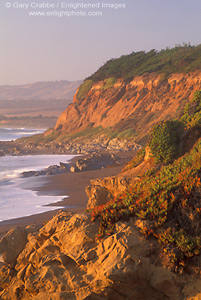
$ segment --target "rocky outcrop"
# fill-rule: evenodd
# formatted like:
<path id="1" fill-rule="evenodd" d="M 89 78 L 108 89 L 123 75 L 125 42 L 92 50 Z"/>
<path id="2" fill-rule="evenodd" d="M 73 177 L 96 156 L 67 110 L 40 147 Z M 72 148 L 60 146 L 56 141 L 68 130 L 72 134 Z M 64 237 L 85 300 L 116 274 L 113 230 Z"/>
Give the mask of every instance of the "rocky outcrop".
<path id="1" fill-rule="evenodd" d="M 11 141 L 0 141 L 0 156 L 11 155 L 22 155 L 24 152 L 15 142 Z"/>
<path id="2" fill-rule="evenodd" d="M 103 154 L 92 153 L 89 157 L 82 158 L 84 159 L 78 159 L 76 162 L 70 169 L 71 172 L 77 172 L 90 170 L 94 170 L 103 168 L 118 164 L 117 158 L 113 155 Z"/>
<path id="3" fill-rule="evenodd" d="M 67 173 L 70 169 L 70 165 L 65 163 L 62 163 L 61 161 L 60 165 L 55 165 L 49 166 L 49 167 L 42 170 L 36 171 L 29 171 L 23 172 L 21 173 L 21 177 L 39 176 L 44 175 L 56 175 L 64 173 Z"/>
<path id="4" fill-rule="evenodd" d="M 129 158 L 119 157 L 119 155 L 117 155 L 104 153 L 94 153 L 90 154 L 85 157 L 80 159 L 75 160 L 77 161 L 71 165 L 69 164 L 60 162 L 60 165 L 53 165 L 41 170 L 35 171 L 29 171 L 23 172 L 21 173 L 21 177 L 41 176 L 42 175 L 56 175 L 69 172 L 81 172 L 91 170 L 96 170 L 105 168 L 110 167 L 118 166 L 123 164 L 125 159 L 127 160 Z"/>
<path id="5" fill-rule="evenodd" d="M 201 291 L 201 279 L 191 274 L 176 275 L 163 266 L 160 256 L 160 247 L 152 237 L 148 240 L 139 233 L 139 221 L 132 219 L 128 223 L 117 222 L 114 234 L 99 241 L 94 237 L 98 226 L 90 221 L 89 215 L 81 214 L 72 215 L 68 213 L 60 212 L 43 227 L 28 227 L 24 229 L 16 229 L 9 232 L 0 242 L 0 251 L 3 252 L 0 265 L 0 299 L 20 299 L 24 300 L 39 299 L 59 299 L 89 299 L 93 300 L 108 299 L 122 300 L 127 299 L 144 299 L 185 300 L 200 299 Z M 7 260 L 8 254 L 12 250 L 16 253 L 11 262 Z"/>
<path id="6" fill-rule="evenodd" d="M 104 82 L 100 82 L 94 83 L 86 96 L 82 100 L 78 99 L 77 94 L 75 94 L 73 103 L 64 111 L 58 119 L 55 127 L 55 131 L 71 133 L 83 130 L 87 128 L 93 128 L 101 126 L 104 128 L 111 128 L 120 132 L 132 129 L 135 133 L 135 137 L 138 141 L 144 138 L 151 127 L 159 121 L 180 116 L 182 110 L 185 104 L 192 98 L 194 91 L 199 90 L 201 85 L 201 73 L 198 71 L 186 74 L 173 74 L 164 80 L 163 74 L 147 73 L 141 76 L 135 77 L 129 82 L 120 78 L 114 85 L 104 89 Z"/>
<path id="7" fill-rule="evenodd" d="M 152 156 L 150 148 L 147 145 L 145 153 L 144 161 L 136 167 L 130 170 L 123 171 L 119 174 L 115 176 L 102 179 L 90 179 L 90 185 L 86 187 L 85 191 L 88 197 L 87 209 L 90 210 L 97 206 L 105 204 L 110 200 L 115 197 L 121 194 L 125 191 L 129 189 L 129 186 L 133 184 L 137 180 L 139 179 L 139 176 L 146 172 L 146 171 L 156 167 L 158 168 L 161 166 L 155 166 L 151 160 Z"/>
<path id="8" fill-rule="evenodd" d="M 105 204 L 111 199 L 121 193 L 125 191 L 130 183 L 130 178 L 129 178 L 122 176 L 112 176 L 114 177 L 109 177 L 102 179 L 94 179 L 90 180 L 90 185 L 86 187 L 85 191 L 88 197 L 87 209 L 89 210 L 92 209 L 97 206 Z"/>

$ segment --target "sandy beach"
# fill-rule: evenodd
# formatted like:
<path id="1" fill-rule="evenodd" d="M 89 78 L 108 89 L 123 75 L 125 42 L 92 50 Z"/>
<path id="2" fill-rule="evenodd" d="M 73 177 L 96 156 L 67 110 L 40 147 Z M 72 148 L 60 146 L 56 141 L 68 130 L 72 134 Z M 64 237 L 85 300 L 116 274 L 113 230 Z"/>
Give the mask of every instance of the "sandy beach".
<path id="1" fill-rule="evenodd" d="M 64 207 L 63 210 L 74 212 L 81 212 L 85 210 L 87 202 L 87 196 L 85 192 L 85 187 L 89 185 L 91 179 L 96 178 L 102 178 L 106 177 L 113 176 L 119 173 L 126 160 L 130 160 L 134 153 L 121 154 L 122 160 L 121 165 L 113 167 L 109 167 L 101 169 L 80 172 L 70 173 L 72 172 L 57 175 L 47 176 L 41 176 L 40 186 L 31 189 L 35 191 L 40 194 L 46 195 L 50 195 L 61 196 L 62 200 L 58 202 L 50 205 L 55 206 L 55 210 L 44 213 L 34 215 L 26 217 L 20 218 L 4 221 L 0 223 L 0 233 L 1 235 L 13 227 L 19 226 L 21 227 L 30 225 L 35 224 L 39 224 L 47 222 L 50 219 L 60 210 L 60 208 L 56 209 L 56 207 Z M 77 156 L 72 161 L 73 164 L 81 156 Z M 38 178 L 33 176 L 33 182 Z"/>

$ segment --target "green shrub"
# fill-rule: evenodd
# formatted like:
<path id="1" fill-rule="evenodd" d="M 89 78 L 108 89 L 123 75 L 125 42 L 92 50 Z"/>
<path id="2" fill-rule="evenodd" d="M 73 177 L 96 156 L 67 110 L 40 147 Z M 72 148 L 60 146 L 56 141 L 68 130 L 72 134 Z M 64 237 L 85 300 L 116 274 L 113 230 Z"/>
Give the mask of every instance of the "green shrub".
<path id="1" fill-rule="evenodd" d="M 192 100 L 186 105 L 184 109 L 184 113 L 181 119 L 185 124 L 188 127 L 186 128 L 191 128 L 197 126 L 201 126 L 201 90 L 194 92 L 194 96 Z"/>
<path id="2" fill-rule="evenodd" d="M 150 147 L 156 163 L 169 163 L 179 156 L 180 150 L 179 146 L 180 136 L 182 134 L 183 126 L 182 122 L 178 121 L 174 120 L 176 121 L 163 121 L 155 125 L 152 130 L 150 139 L 149 144 Z"/>

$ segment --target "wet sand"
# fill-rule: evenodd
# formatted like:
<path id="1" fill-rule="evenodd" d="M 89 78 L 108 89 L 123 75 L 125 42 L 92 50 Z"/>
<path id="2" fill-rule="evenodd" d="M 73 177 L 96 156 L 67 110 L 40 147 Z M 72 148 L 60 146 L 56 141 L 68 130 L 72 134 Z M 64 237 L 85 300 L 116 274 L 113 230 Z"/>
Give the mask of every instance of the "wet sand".
<path id="1" fill-rule="evenodd" d="M 60 195 L 63 200 L 50 205 L 53 206 L 64 206 L 63 210 L 74 212 L 82 212 L 85 210 L 87 202 L 87 196 L 85 192 L 85 187 L 90 184 L 90 179 L 97 178 L 102 178 L 115 175 L 119 173 L 122 168 L 122 165 L 115 167 L 110 167 L 102 169 L 81 172 L 71 173 L 66 173 L 57 175 L 40 177 L 40 182 L 39 187 L 34 183 L 34 187 L 32 190 L 36 191 L 40 194 L 49 195 Z M 60 209 L 60 208 L 53 211 L 16 219 L 4 221 L 0 223 L 0 234 L 4 233 L 10 229 L 14 227 L 21 226 L 19 227 L 27 226 L 33 224 L 42 224 L 46 222 L 52 218 Z M 34 182 L 34 179 L 37 180 L 39 179 L 32 177 Z"/>

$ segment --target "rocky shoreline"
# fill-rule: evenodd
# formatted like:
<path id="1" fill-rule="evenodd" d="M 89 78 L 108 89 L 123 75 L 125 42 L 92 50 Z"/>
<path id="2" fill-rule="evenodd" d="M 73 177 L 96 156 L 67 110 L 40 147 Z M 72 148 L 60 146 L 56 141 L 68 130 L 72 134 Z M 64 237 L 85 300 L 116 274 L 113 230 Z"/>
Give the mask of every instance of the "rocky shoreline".
<path id="1" fill-rule="evenodd" d="M 192 262 L 182 274 L 175 273 L 163 265 L 165 257 L 161 247 L 153 237 L 146 238 L 139 232 L 146 226 L 146 222 L 138 218 L 132 218 L 128 221 L 117 222 L 113 234 L 105 237 L 101 240 L 97 239 L 98 221 L 92 222 L 89 214 L 60 211 L 49 221 L 45 224 L 37 224 L 14 228 L 7 232 L 0 240 L 0 251 L 1 255 L 0 270 L 0 299 L 5 300 L 9 299 L 24 300 L 40 299 L 55 300 L 67 299 L 80 300 L 94 300 L 113 299 L 122 300 L 126 299 L 165 300 L 196 300 L 201 298 L 201 281 L 198 269 L 201 269 L 201 261 Z M 115 191 L 126 179 L 121 173 L 118 177 L 109 177 L 102 180 L 92 179 L 89 193 L 92 197 L 88 202 L 88 208 L 101 204 L 101 198 L 98 194 L 99 187 L 102 196 L 103 189 Z M 75 159 L 72 166 L 78 168 L 77 172 L 72 173 L 86 172 L 85 166 L 100 167 L 96 162 L 104 159 L 104 154 L 92 154 L 87 157 Z M 105 156 L 110 163 L 118 162 L 122 164 L 129 159 L 125 156 L 115 155 Z M 70 165 L 62 166 L 70 173 Z M 96 203 L 92 201 L 93 195 Z"/>
<path id="2" fill-rule="evenodd" d="M 0 265 L 0 299 L 26 300 L 37 299 L 73 299 L 80 300 L 85 299 L 90 300 L 113 299 L 121 300 L 130 299 L 191 300 L 200 299 L 201 293 L 201 281 L 199 277 L 195 278 L 191 273 L 176 274 L 161 265 L 161 249 L 153 238 L 147 239 L 138 232 L 141 225 L 140 220 L 132 219 L 128 222 L 118 222 L 115 227 L 115 231 L 111 236 L 107 236 L 101 241 L 96 240 L 97 224 L 90 221 L 90 217 L 86 214 L 76 214 L 60 212 L 45 225 L 30 226 L 12 229 L 0 240 L 0 250 L 2 254 L 2 261 Z"/>
<path id="3" fill-rule="evenodd" d="M 98 139 L 93 141 L 79 142 L 70 142 L 66 144 L 64 142 L 60 145 L 53 143 L 44 143 L 40 144 L 26 143 L 20 141 L 20 140 L 4 142 L 0 142 L 0 156 L 11 155 L 17 156 L 20 155 L 55 154 L 80 154 L 85 156 L 82 158 L 77 158 L 73 160 L 75 162 L 68 164 L 62 162 L 58 165 L 53 165 L 49 167 L 39 171 L 35 171 L 33 170 L 21 173 L 21 177 L 25 177 L 47 175 L 56 175 L 65 173 L 70 172 L 78 172 L 91 170 L 95 170 L 108 167 L 121 165 L 125 161 L 122 161 L 121 154 L 128 152 L 135 152 L 141 148 L 141 146 L 135 143 L 131 143 L 131 141 L 115 139 L 110 140 L 106 139 Z"/>
<path id="4" fill-rule="evenodd" d="M 76 213 L 61 211 L 45 224 L 38 224 L 13 228 L 4 235 L 0 241 L 1 260 L 0 265 L 0 300 L 27 300 L 38 299 L 57 300 L 65 299 L 80 300 L 98 300 L 109 299 L 122 300 L 126 299 L 165 300 L 201 300 L 201 281 L 200 276 L 201 262 L 199 257 L 191 262 L 181 273 L 176 273 L 167 267 L 165 261 L 166 257 L 161 247 L 153 236 L 146 238 L 141 233 L 147 222 L 137 217 L 132 217 L 127 221 L 117 221 L 114 231 L 110 236 L 105 235 L 101 241 L 97 236 L 99 221 L 92 222 L 89 213 Z M 60 166 L 52 166 L 37 173 L 29 172 L 23 176 L 49 175 L 52 171 L 54 176 L 60 172 L 84 175 L 87 171 L 96 169 L 99 171 L 117 165 L 121 166 L 128 161 L 129 152 L 93 153 L 76 158 L 71 165 L 61 163 Z M 141 164 L 139 169 L 125 172 L 115 176 L 102 179 L 92 179 L 89 185 L 86 189 L 89 199 L 87 207 L 89 210 L 97 205 L 103 204 L 117 193 L 130 184 L 131 180 L 137 180 L 137 176 L 151 167 L 146 154 L 146 161 Z"/>
<path id="5" fill-rule="evenodd" d="M 0 156 L 9 155 L 22 155 L 42 153 L 47 154 L 83 154 L 102 153 L 106 152 L 111 154 L 119 152 L 125 152 L 134 151 L 138 150 L 141 146 L 133 141 L 133 139 L 123 139 L 115 138 L 111 139 L 104 136 L 97 136 L 99 137 L 85 139 L 81 138 L 77 138 L 70 141 L 59 143 L 51 141 L 49 142 L 34 142 L 31 140 L 27 140 L 21 139 L 14 141 L 4 142 L 0 141 Z"/>
<path id="6" fill-rule="evenodd" d="M 126 162 L 128 158 L 120 157 L 119 154 L 115 154 L 117 155 L 105 153 L 94 153 L 92 154 L 88 155 L 83 158 L 80 158 L 74 159 L 74 162 L 68 164 L 62 162 L 61 161 L 59 165 L 53 165 L 46 168 L 42 170 L 36 171 L 28 171 L 21 173 L 21 177 L 41 176 L 42 175 L 57 175 L 70 172 L 74 173 L 75 172 L 82 172 L 92 170 L 96 170 L 111 167 L 122 165 L 123 163 L 122 159 L 125 159 Z"/>

